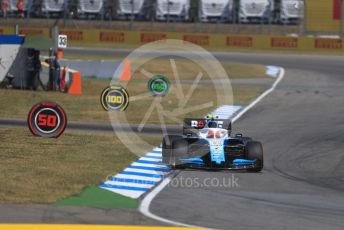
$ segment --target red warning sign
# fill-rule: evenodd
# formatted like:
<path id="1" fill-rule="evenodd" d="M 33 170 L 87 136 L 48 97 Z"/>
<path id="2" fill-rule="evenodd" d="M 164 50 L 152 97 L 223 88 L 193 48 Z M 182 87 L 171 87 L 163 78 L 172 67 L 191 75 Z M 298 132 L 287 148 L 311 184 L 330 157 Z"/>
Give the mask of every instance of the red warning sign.
<path id="1" fill-rule="evenodd" d="M 67 123 L 67 118 L 65 113 L 62 107 L 55 103 L 51 102 L 41 102 L 32 107 L 29 113 L 28 118 L 28 123 L 29 129 L 33 135 L 43 137 L 49 137 L 47 138 L 55 137 L 59 137 L 64 131 L 66 127 Z"/>

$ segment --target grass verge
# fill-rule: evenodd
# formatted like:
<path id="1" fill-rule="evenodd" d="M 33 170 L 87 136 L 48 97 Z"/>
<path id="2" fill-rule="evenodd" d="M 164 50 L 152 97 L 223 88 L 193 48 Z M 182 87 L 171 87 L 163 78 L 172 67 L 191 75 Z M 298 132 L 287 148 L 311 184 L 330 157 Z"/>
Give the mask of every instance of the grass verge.
<path id="1" fill-rule="evenodd" d="M 55 205 L 83 206 L 90 207 L 107 209 L 122 208 L 127 208 L 134 209 L 138 208 L 139 204 L 139 200 L 126 197 L 95 186 L 88 187 L 78 195 L 76 196 L 69 197 L 65 199 L 60 200 L 55 203 Z"/>
<path id="2" fill-rule="evenodd" d="M 100 101 L 100 94 L 105 87 L 109 86 L 110 82 L 105 80 L 89 79 L 83 79 L 83 96 L 78 96 L 54 92 L 34 91 L 12 90 L 0 89 L 0 117 L 26 119 L 29 111 L 34 104 L 44 100 L 53 101 L 59 104 L 63 107 L 67 114 L 69 121 L 84 121 L 109 122 L 109 114 L 101 108 Z M 190 105 L 196 105 L 209 102 L 214 102 L 214 104 L 206 109 L 194 111 L 195 112 L 180 115 L 180 118 L 185 115 L 192 116 L 202 116 L 206 113 L 213 110 L 216 106 L 216 93 L 213 86 L 205 85 L 199 85 L 195 90 L 193 95 L 185 106 L 185 108 Z M 233 93 L 234 103 L 240 105 L 244 105 L 261 93 L 264 89 L 263 87 L 246 85 L 233 85 Z M 140 122 L 149 107 L 154 99 L 153 97 L 147 97 L 142 100 L 131 103 L 127 110 L 125 111 L 128 122 L 136 124 Z M 146 90 L 146 83 L 131 83 L 127 88 L 131 97 L 143 93 L 148 94 Z M 172 110 L 178 107 L 177 103 L 178 101 L 174 94 L 171 93 L 162 100 L 162 104 L 166 110 Z M 158 115 L 156 111 L 151 114 L 151 116 L 148 121 L 154 123 L 158 122 Z M 188 91 L 190 84 L 183 84 L 182 87 L 185 95 Z M 173 123 L 173 121 L 167 121 L 167 123 Z"/>
<path id="3" fill-rule="evenodd" d="M 53 203 L 66 197 L 76 195 L 89 186 L 95 186 L 102 182 L 106 177 L 124 168 L 137 158 L 126 149 L 116 137 L 106 134 L 97 133 L 66 132 L 57 139 L 40 138 L 32 136 L 28 129 L 20 128 L 6 128 L 0 127 L 0 139 L 1 143 L 0 150 L 0 203 Z M 144 138 L 156 143 L 160 143 L 160 137 L 149 136 Z M 82 197 L 89 196 L 90 192 L 86 192 Z M 142 149 L 142 152 L 151 150 L 149 149 Z"/>

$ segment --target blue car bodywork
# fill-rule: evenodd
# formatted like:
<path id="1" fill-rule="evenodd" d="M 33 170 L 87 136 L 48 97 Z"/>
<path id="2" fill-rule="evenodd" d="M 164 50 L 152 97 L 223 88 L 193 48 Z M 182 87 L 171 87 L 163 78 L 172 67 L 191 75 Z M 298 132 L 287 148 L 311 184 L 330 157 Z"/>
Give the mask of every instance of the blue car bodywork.
<path id="1" fill-rule="evenodd" d="M 256 171 L 260 171 L 263 165 L 262 160 L 262 153 L 261 143 L 252 141 L 252 138 L 244 137 L 240 134 L 233 136 L 230 135 L 231 131 L 231 121 L 212 118 L 200 119 L 184 119 L 183 136 L 167 136 L 171 143 L 168 145 L 165 137 L 163 141 L 163 162 L 175 167 L 184 168 L 190 167 L 191 168 L 231 169 L 260 169 Z M 253 145 L 253 153 L 257 147 L 261 152 L 251 154 Z"/>

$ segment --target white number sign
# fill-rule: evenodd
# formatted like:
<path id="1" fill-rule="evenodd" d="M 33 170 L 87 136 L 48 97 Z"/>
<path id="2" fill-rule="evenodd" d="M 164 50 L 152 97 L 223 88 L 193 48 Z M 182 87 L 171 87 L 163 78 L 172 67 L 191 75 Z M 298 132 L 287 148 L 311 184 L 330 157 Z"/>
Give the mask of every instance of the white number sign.
<path id="1" fill-rule="evenodd" d="M 58 48 L 67 48 L 67 35 L 59 35 L 58 38 Z"/>

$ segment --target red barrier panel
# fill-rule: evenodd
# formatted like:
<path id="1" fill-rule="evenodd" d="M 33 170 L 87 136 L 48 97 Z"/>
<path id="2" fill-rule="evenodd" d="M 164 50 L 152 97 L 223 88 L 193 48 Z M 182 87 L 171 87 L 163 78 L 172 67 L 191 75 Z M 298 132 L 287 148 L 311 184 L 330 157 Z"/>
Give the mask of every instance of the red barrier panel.
<path id="1" fill-rule="evenodd" d="M 314 47 L 318 49 L 341 49 L 343 48 L 342 41 L 341 39 L 337 39 L 323 38 L 316 38 L 315 41 L 315 45 Z"/>
<path id="2" fill-rule="evenodd" d="M 248 47 L 252 47 L 253 45 L 253 38 L 251 37 L 232 36 L 227 36 L 226 41 L 226 45 L 230 47 L 244 47 L 242 48 Z"/>
<path id="3" fill-rule="evenodd" d="M 166 39 L 167 35 L 164 33 L 141 33 L 140 36 L 140 42 L 143 43 L 147 43 Z"/>
<path id="4" fill-rule="evenodd" d="M 43 30 L 41 29 L 20 29 L 19 32 L 20 35 L 43 35 Z"/>
<path id="5" fill-rule="evenodd" d="M 83 41 L 83 31 L 75 30 L 61 30 L 60 33 L 61 34 L 67 35 L 68 39 L 68 40 L 75 41 Z"/>
<path id="6" fill-rule="evenodd" d="M 341 15 L 343 11 L 343 0 L 333 0 L 333 19 L 336 20 L 340 20 L 342 16 Z"/>
<path id="7" fill-rule="evenodd" d="M 104 42 L 111 42 L 120 43 L 124 43 L 125 39 L 125 36 L 123 32 L 115 32 L 101 31 L 99 35 L 99 41 Z"/>
<path id="8" fill-rule="evenodd" d="M 273 48 L 298 48 L 298 38 L 288 37 L 272 37 L 271 40 L 270 46 Z"/>
<path id="9" fill-rule="evenodd" d="M 190 35 L 185 35 L 183 36 L 183 40 L 200 46 L 209 46 L 210 43 L 209 39 L 210 41 L 209 35 L 194 35 L 188 34 Z"/>

